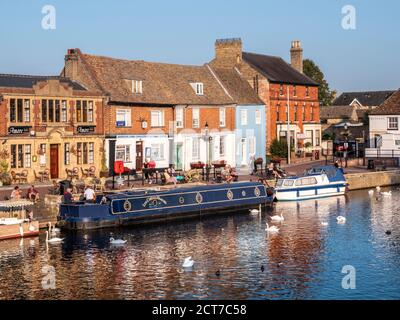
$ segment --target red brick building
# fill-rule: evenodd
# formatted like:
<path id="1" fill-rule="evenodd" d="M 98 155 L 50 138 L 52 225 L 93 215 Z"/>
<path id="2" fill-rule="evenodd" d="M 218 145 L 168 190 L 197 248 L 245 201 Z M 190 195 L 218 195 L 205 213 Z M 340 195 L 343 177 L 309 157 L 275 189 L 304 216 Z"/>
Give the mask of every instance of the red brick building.
<path id="1" fill-rule="evenodd" d="M 61 74 L 85 85 L 88 89 L 102 92 L 106 97 L 104 122 L 108 167 L 112 170 L 115 160 L 123 160 L 127 167 L 140 170 L 145 159 L 153 159 L 158 167 L 166 167 L 172 163 L 177 168 L 190 169 L 190 163 L 199 161 L 206 162 L 217 160 L 224 160 L 233 165 L 235 164 L 235 101 L 226 91 L 209 66 L 193 66 L 128 60 L 85 54 L 78 49 L 70 49 L 65 58 L 65 67 Z M 211 137 L 210 141 L 204 139 L 206 124 Z"/>
<path id="2" fill-rule="evenodd" d="M 217 40 L 215 46 L 215 58 L 209 63 L 216 68 L 236 68 L 249 83 L 266 105 L 267 133 L 267 150 L 274 139 L 286 139 L 288 129 L 287 106 L 289 97 L 289 115 L 291 144 L 299 151 L 307 142 L 311 143 L 312 149 L 319 149 L 321 141 L 321 131 L 318 95 L 318 83 L 303 74 L 303 50 L 299 41 L 292 42 L 291 52 L 291 65 L 279 57 L 243 52 L 241 39 L 227 39 L 225 40 Z"/>

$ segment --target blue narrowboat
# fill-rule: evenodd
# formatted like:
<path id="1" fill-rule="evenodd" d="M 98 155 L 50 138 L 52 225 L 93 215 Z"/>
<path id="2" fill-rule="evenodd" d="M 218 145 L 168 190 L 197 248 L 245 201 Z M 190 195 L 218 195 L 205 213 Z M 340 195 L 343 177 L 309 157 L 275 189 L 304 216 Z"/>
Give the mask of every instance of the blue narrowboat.
<path id="1" fill-rule="evenodd" d="M 272 203 L 274 193 L 259 182 L 241 182 L 239 183 L 207 185 L 200 185 L 170 189 L 145 189 L 106 194 L 97 197 L 96 203 L 89 203 L 77 202 L 69 204 L 61 204 L 58 220 L 58 225 L 62 228 L 71 230 L 90 229 L 154 222 L 159 222 L 211 214 L 234 212 L 252 209 Z"/>

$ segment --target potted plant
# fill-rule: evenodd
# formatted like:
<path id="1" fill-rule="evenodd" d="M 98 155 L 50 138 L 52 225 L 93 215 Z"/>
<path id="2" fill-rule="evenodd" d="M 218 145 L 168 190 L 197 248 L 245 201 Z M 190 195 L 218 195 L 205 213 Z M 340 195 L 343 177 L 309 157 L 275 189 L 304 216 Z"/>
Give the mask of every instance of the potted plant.
<path id="1" fill-rule="evenodd" d="M 11 185 L 11 180 L 12 182 L 11 176 L 9 172 L 9 165 L 7 161 L 3 159 L 0 162 L 0 186 L 7 185 Z"/>

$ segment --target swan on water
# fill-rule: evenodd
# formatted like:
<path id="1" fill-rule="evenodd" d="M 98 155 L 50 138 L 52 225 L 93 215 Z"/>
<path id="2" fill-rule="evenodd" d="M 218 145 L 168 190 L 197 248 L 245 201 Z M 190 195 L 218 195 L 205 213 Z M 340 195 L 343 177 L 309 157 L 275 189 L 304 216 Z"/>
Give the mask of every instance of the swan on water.
<path id="1" fill-rule="evenodd" d="M 46 243 L 59 243 L 63 241 L 65 239 L 61 238 L 55 237 L 49 239 L 49 233 L 50 232 L 46 231 Z"/>
<path id="2" fill-rule="evenodd" d="M 379 193 L 381 191 L 381 187 L 379 186 L 377 186 L 376 189 Z"/>
<path id="3" fill-rule="evenodd" d="M 369 190 L 368 192 L 370 196 L 373 196 L 374 194 L 374 190 Z"/>
<path id="4" fill-rule="evenodd" d="M 328 226 L 328 222 L 322 222 L 321 225 L 324 226 Z"/>
<path id="5" fill-rule="evenodd" d="M 267 224 L 266 222 L 267 229 L 266 227 L 265 231 L 273 233 L 275 233 L 279 232 L 279 228 L 278 228 L 275 226 L 269 226 L 268 222 Z"/>
<path id="6" fill-rule="evenodd" d="M 381 195 L 386 196 L 391 196 L 392 195 L 392 191 L 388 191 L 390 192 L 381 192 Z"/>
<path id="7" fill-rule="evenodd" d="M 282 213 L 279 215 L 275 215 L 271 217 L 271 220 L 274 221 L 284 221 L 284 217 L 283 217 Z"/>
<path id="8" fill-rule="evenodd" d="M 184 268 L 189 268 L 193 267 L 193 266 L 195 262 L 193 259 L 192 261 L 192 257 L 189 257 L 185 258 L 183 263 L 182 266 Z"/>
<path id="9" fill-rule="evenodd" d="M 48 228 L 50 233 L 54 235 L 55 234 L 60 233 L 61 231 L 60 229 L 55 227 L 54 225 L 53 227 L 51 222 L 48 222 Z"/>
<path id="10" fill-rule="evenodd" d="M 124 244 L 128 241 L 127 240 L 117 239 L 115 239 L 111 237 L 110 239 L 110 243 L 113 244 Z"/>
<path id="11" fill-rule="evenodd" d="M 259 206 L 259 209 L 251 209 L 249 210 L 251 214 L 258 214 L 262 212 L 261 207 L 261 203 Z"/>
<path id="12" fill-rule="evenodd" d="M 337 218 L 337 222 L 340 223 L 345 223 L 346 222 L 346 218 L 342 216 L 338 216 Z"/>

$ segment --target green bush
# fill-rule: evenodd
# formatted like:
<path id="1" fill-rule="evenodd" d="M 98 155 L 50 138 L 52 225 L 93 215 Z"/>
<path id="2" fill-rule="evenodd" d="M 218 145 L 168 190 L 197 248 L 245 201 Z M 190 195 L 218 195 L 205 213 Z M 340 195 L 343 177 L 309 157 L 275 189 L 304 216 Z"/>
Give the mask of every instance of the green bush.
<path id="1" fill-rule="evenodd" d="M 280 141 L 276 139 L 272 141 L 270 148 L 270 154 L 274 157 L 287 158 L 288 148 L 286 141 Z"/>

